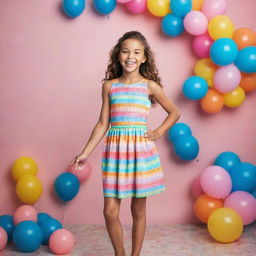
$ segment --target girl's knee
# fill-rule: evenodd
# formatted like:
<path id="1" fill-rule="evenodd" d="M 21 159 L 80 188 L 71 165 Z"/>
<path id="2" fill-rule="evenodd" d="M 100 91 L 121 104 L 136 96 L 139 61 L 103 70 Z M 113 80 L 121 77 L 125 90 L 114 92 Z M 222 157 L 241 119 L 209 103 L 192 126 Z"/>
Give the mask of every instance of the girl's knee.
<path id="1" fill-rule="evenodd" d="M 105 209 L 104 207 L 103 213 L 106 220 L 114 220 L 119 218 L 119 210 L 114 208 L 106 207 Z"/>

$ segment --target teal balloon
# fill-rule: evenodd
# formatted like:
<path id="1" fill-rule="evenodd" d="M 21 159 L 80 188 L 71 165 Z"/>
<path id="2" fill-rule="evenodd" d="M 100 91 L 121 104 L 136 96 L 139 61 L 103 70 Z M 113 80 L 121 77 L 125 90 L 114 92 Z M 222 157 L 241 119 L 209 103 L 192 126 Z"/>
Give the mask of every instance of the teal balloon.
<path id="1" fill-rule="evenodd" d="M 84 10 L 86 6 L 86 4 L 85 0 L 63 0 L 62 5 L 62 7 L 64 11 L 69 17 L 74 18 L 80 15 Z"/>
<path id="2" fill-rule="evenodd" d="M 256 71 L 256 47 L 254 46 L 248 46 L 250 47 L 246 47 L 240 50 L 238 53 L 237 60 L 236 58 L 235 64 L 238 68 L 241 71 L 247 73 L 255 73 Z"/>
<path id="3" fill-rule="evenodd" d="M 241 161 L 238 155 L 233 152 L 231 152 L 225 151 L 227 152 L 222 152 L 222 153 L 218 155 L 214 162 L 214 166 L 215 165 L 219 166 L 223 168 L 227 171 L 231 170 L 236 165 L 241 163 Z"/>
<path id="4" fill-rule="evenodd" d="M 187 124 L 181 122 L 174 124 L 168 131 L 167 136 L 168 134 L 168 140 L 173 143 L 180 137 L 184 135 L 192 135 L 192 133 L 191 129 Z"/>
<path id="5" fill-rule="evenodd" d="M 174 37 L 180 35 L 184 30 L 183 20 L 182 18 L 172 14 L 168 14 L 162 19 L 161 26 L 163 33 L 167 35 L 167 36 L 171 36 Z"/>
<path id="6" fill-rule="evenodd" d="M 106 15 L 111 13 L 115 9 L 117 4 L 116 5 L 116 0 L 93 0 L 94 6 L 97 11 L 101 14 Z"/>
<path id="7" fill-rule="evenodd" d="M 0 227 L 2 227 L 6 232 L 8 236 L 8 241 L 11 241 L 12 239 L 12 237 L 13 231 L 15 227 L 13 219 L 13 216 L 11 215 L 1 215 L 0 218 Z"/>
<path id="8" fill-rule="evenodd" d="M 183 17 L 189 12 L 192 10 L 192 0 L 171 0 L 170 5 L 171 9 L 174 14 L 178 16 Z"/>
<path id="9" fill-rule="evenodd" d="M 38 223 L 44 219 L 48 218 L 52 218 L 51 217 L 50 215 L 46 213 L 41 212 L 37 214 L 37 223 Z"/>

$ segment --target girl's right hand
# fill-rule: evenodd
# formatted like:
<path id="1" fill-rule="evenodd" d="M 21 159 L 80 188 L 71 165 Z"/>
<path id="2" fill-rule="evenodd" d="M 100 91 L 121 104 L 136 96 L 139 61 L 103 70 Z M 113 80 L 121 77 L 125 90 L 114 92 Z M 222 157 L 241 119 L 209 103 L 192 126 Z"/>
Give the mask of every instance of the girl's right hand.
<path id="1" fill-rule="evenodd" d="M 84 164 L 82 163 L 86 162 L 87 158 L 87 156 L 84 156 L 82 153 L 80 154 L 73 159 L 70 164 L 73 165 L 74 165 L 75 169 L 77 169 L 79 164 Z"/>

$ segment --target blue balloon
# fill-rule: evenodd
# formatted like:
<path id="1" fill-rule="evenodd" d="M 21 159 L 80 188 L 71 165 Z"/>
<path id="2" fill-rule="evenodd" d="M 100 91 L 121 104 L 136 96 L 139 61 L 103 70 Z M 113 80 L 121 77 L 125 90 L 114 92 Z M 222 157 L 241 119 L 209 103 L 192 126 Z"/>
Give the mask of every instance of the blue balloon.
<path id="1" fill-rule="evenodd" d="M 198 142 L 196 138 L 190 135 L 186 135 L 179 137 L 174 143 L 174 150 L 178 157 L 182 159 L 183 160 L 189 161 L 192 160 L 197 157 L 197 156 L 199 152 L 199 146 Z"/>
<path id="2" fill-rule="evenodd" d="M 256 72 L 256 47 L 254 46 L 248 46 L 250 47 L 246 47 L 240 50 L 238 53 L 237 60 L 236 58 L 235 64 L 239 69 L 241 71 L 247 73 L 252 73 Z"/>
<path id="3" fill-rule="evenodd" d="M 58 195 L 60 199 L 66 202 L 71 200 L 76 196 L 79 191 L 80 187 L 80 183 L 78 179 L 75 175 L 71 173 L 66 172 L 61 174 L 56 178 L 55 183 L 55 191 L 57 195 Z"/>
<path id="4" fill-rule="evenodd" d="M 46 213 L 41 212 L 37 214 L 37 220 L 38 218 L 37 223 L 38 223 L 44 219 L 48 218 L 52 218 L 51 217 L 50 215 Z"/>
<path id="5" fill-rule="evenodd" d="M 180 35 L 184 30 L 183 19 L 177 16 L 172 14 L 168 14 L 162 19 L 161 26 L 162 30 L 166 35 L 175 37 L 176 36 Z"/>
<path id="6" fill-rule="evenodd" d="M 171 9 L 174 14 L 178 16 L 183 17 L 189 12 L 191 11 L 192 7 L 192 0 L 171 0 L 170 5 Z"/>
<path id="7" fill-rule="evenodd" d="M 222 152 L 222 153 L 218 155 L 214 162 L 214 166 L 215 165 L 219 166 L 223 168 L 227 171 L 229 171 L 231 169 L 236 165 L 241 163 L 241 161 L 238 155 L 232 152 L 231 152 L 225 151 L 227 152 Z"/>
<path id="8" fill-rule="evenodd" d="M 173 143 L 175 142 L 175 140 L 181 136 L 186 135 L 192 135 L 192 133 L 191 129 L 187 124 L 183 123 L 180 122 L 173 125 L 168 131 L 168 140 Z"/>
<path id="9" fill-rule="evenodd" d="M 237 191 L 243 191 L 250 192 L 254 190 L 256 186 L 256 168 L 253 164 L 245 162 L 244 162 L 234 166 L 233 168 L 229 170 L 229 173 L 231 177 L 232 181 L 232 192 Z"/>
<path id="10" fill-rule="evenodd" d="M 13 220 L 13 216 L 11 215 L 1 215 L 0 218 L 0 227 L 2 227 L 6 232 L 8 236 L 8 241 L 11 241 L 12 239 L 13 229 L 14 231 L 15 226 Z"/>
<path id="11" fill-rule="evenodd" d="M 186 80 L 183 85 L 183 93 L 186 98 L 193 100 L 198 100 L 202 98 L 207 94 L 208 90 L 208 85 L 205 79 L 199 76 L 192 76 L 187 79 Z"/>
<path id="12" fill-rule="evenodd" d="M 256 199 L 256 187 L 251 193 Z"/>
<path id="13" fill-rule="evenodd" d="M 13 234 L 13 240 L 18 249 L 23 252 L 32 252 L 36 250 L 40 247 L 41 244 L 43 239 L 43 235 L 41 230 L 37 223 L 36 223 L 32 221 L 23 221 L 18 224 L 15 228 Z"/>
<path id="14" fill-rule="evenodd" d="M 210 56 L 213 62 L 218 65 L 223 66 L 233 63 L 236 60 L 238 52 L 238 48 L 236 44 L 233 39 L 227 38 L 220 38 L 214 42 L 210 48 Z"/>
<path id="15" fill-rule="evenodd" d="M 43 239 L 42 244 L 44 245 L 48 245 L 49 243 L 49 239 L 51 235 L 55 230 L 63 228 L 62 224 L 57 220 L 53 218 L 47 218 L 38 222 L 39 225 L 41 229 L 43 235 Z"/>
<path id="16" fill-rule="evenodd" d="M 104 15 L 110 14 L 116 7 L 116 0 L 95 0 L 93 1 L 95 9 L 100 13 Z"/>
<path id="17" fill-rule="evenodd" d="M 69 17 L 74 18 L 78 16 L 82 13 L 85 8 L 86 4 L 85 0 L 63 0 L 62 5 L 62 7 L 64 11 Z"/>

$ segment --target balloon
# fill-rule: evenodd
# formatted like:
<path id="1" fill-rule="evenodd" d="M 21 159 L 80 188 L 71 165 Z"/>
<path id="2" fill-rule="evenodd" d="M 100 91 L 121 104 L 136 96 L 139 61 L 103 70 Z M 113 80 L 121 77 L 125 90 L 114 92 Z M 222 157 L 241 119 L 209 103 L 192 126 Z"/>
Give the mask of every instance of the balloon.
<path id="1" fill-rule="evenodd" d="M 234 26 L 232 22 L 227 16 L 223 15 L 218 15 L 214 17 L 209 21 L 208 30 L 208 31 L 211 37 L 215 40 L 222 38 L 232 38 L 232 37 L 234 30 Z"/>
<path id="2" fill-rule="evenodd" d="M 237 212 L 230 208 L 222 207 L 224 208 L 219 208 L 214 211 L 210 216 L 208 220 L 208 230 L 211 236 L 216 240 L 220 242 L 227 243 L 232 242 L 238 239 L 242 233 L 243 231 L 243 224 L 242 220 L 240 216 Z"/>
<path id="3" fill-rule="evenodd" d="M 1 215 L 0 218 L 0 227 L 2 227 L 6 232 L 8 236 L 8 241 L 11 241 L 12 240 L 12 236 L 13 232 L 15 226 L 13 220 L 13 216 L 9 215 Z"/>
<path id="4" fill-rule="evenodd" d="M 194 196 L 197 197 L 203 194 L 204 194 L 204 192 L 201 186 L 200 180 L 201 176 L 202 175 L 198 175 L 197 177 L 196 175 L 196 179 L 195 177 L 192 183 L 192 187 L 191 189 Z"/>
<path id="5" fill-rule="evenodd" d="M 190 0 L 171 0 L 170 5 L 172 12 L 176 15 L 180 17 L 184 17 L 187 13 L 191 11 L 192 7 L 192 1 Z"/>
<path id="6" fill-rule="evenodd" d="M 239 51 L 236 59 L 235 64 L 242 72 L 249 73 L 255 73 L 256 71 L 256 47 L 252 46 L 248 47 L 246 47 Z"/>
<path id="7" fill-rule="evenodd" d="M 117 2 L 118 3 L 122 3 L 120 4 L 131 2 L 133 0 L 116 0 Z"/>
<path id="8" fill-rule="evenodd" d="M 231 208 L 237 212 L 241 217 L 243 221 L 243 224 L 246 225 L 250 224 L 255 221 L 256 217 L 256 198 L 254 198 L 254 196 L 247 192 L 243 191 L 237 191 L 232 193 L 226 198 L 224 202 L 224 206 L 227 207 Z"/>
<path id="9" fill-rule="evenodd" d="M 236 44 L 232 39 L 228 38 L 220 38 L 213 43 L 210 49 L 210 56 L 213 62 L 218 65 L 222 66 L 227 65 L 232 63 L 236 60 L 238 53 L 238 48 Z"/>
<path id="10" fill-rule="evenodd" d="M 197 61 L 195 66 L 194 69 L 195 75 L 199 76 L 203 78 L 207 81 L 209 87 L 212 87 L 213 85 L 213 78 L 214 74 L 217 69 L 217 66 L 211 61 L 212 60 L 208 58 L 204 58 Z"/>
<path id="11" fill-rule="evenodd" d="M 186 98 L 193 100 L 198 100 L 204 97 L 206 94 L 208 90 L 208 86 L 206 80 L 202 78 L 199 76 L 192 76 L 188 78 L 187 78 L 183 85 L 183 93 Z"/>
<path id="12" fill-rule="evenodd" d="M 0 251 L 2 251 L 5 247 L 6 246 L 8 241 L 8 237 L 6 232 L 4 228 L 0 227 Z"/>
<path id="13" fill-rule="evenodd" d="M 30 175 L 26 175 L 19 179 L 19 180 L 16 185 L 16 193 L 20 200 L 28 204 L 32 204 L 38 200 L 42 193 L 43 189 L 41 182 L 36 176 Z"/>
<path id="14" fill-rule="evenodd" d="M 232 191 L 244 191 L 249 192 L 256 188 L 256 168 L 253 164 L 245 162 L 244 162 L 234 166 L 233 168 L 229 170 L 230 175 L 232 179 Z"/>
<path id="15" fill-rule="evenodd" d="M 168 14 L 162 19 L 161 26 L 162 30 L 166 35 L 171 36 L 177 36 L 184 32 L 184 28 L 183 23 L 183 19 L 173 14 Z"/>
<path id="16" fill-rule="evenodd" d="M 250 192 L 256 199 L 256 186 L 255 189 L 254 189 Z"/>
<path id="17" fill-rule="evenodd" d="M 224 101 L 224 105 L 231 108 L 234 108 L 239 106 L 244 102 L 245 98 L 245 94 L 242 88 L 241 87 L 237 87 L 237 88 L 230 92 L 223 95 Z"/>
<path id="18" fill-rule="evenodd" d="M 52 217 L 50 215 L 46 213 L 41 212 L 37 214 L 37 223 L 38 223 L 43 220 L 47 218 L 47 219 Z"/>
<path id="19" fill-rule="evenodd" d="M 13 240 L 16 246 L 20 251 L 25 252 L 32 252 L 37 250 L 40 246 L 42 242 L 43 237 L 42 232 L 39 226 L 35 222 L 31 221 L 23 221 L 16 226 L 13 233 Z"/>
<path id="20" fill-rule="evenodd" d="M 241 161 L 238 155 L 232 152 L 225 151 L 227 152 L 222 152 L 222 153 L 218 155 L 214 162 L 214 166 L 215 165 L 219 166 L 223 168 L 227 171 L 228 171 L 236 165 L 241 163 Z"/>
<path id="21" fill-rule="evenodd" d="M 133 1 L 129 1 L 126 5 L 129 11 L 133 13 L 141 13 L 145 11 L 146 7 L 146 0 L 131 0 Z"/>
<path id="22" fill-rule="evenodd" d="M 202 188 L 205 192 L 205 193 L 214 198 L 218 199 L 222 199 L 228 196 L 231 191 L 232 187 L 232 182 L 231 178 L 229 174 L 226 170 L 219 166 L 214 166 L 214 165 L 206 168 L 201 175 L 201 179 L 200 180 Z"/>
<path id="23" fill-rule="evenodd" d="M 209 57 L 209 54 L 210 48 L 213 42 L 213 40 L 209 35 L 207 31 L 206 33 L 195 37 L 192 44 L 193 48 L 194 51 L 197 56 L 202 58 Z"/>
<path id="24" fill-rule="evenodd" d="M 174 141 L 181 136 L 186 135 L 192 135 L 192 132 L 190 128 L 187 124 L 179 122 L 180 123 L 175 123 L 168 131 L 168 138 L 172 143 L 176 142 Z"/>
<path id="25" fill-rule="evenodd" d="M 227 5 L 226 4 L 226 0 L 205 0 L 202 7 L 202 11 L 208 19 L 209 20 L 215 16 L 222 14 L 224 14 L 226 10 Z"/>
<path id="26" fill-rule="evenodd" d="M 204 14 L 199 11 L 191 11 L 185 16 L 184 21 L 184 25 L 185 29 L 189 34 L 194 35 L 201 35 L 207 32 L 208 23 L 207 19 L 204 15 Z"/>
<path id="27" fill-rule="evenodd" d="M 206 194 L 202 194 L 204 195 L 200 195 L 196 200 L 194 204 L 194 208 L 193 208 L 195 216 L 203 223 L 207 223 L 209 217 L 213 211 L 221 207 L 223 207 L 223 201 L 220 199 L 216 199 L 211 197 Z"/>
<path id="28" fill-rule="evenodd" d="M 199 152 L 199 146 L 198 142 L 196 138 L 190 135 L 185 135 L 178 137 L 174 142 L 174 150 L 177 156 L 183 160 L 189 161 L 195 159 L 197 156 Z"/>
<path id="29" fill-rule="evenodd" d="M 148 0 L 147 3 L 147 7 L 149 12 L 153 15 L 158 17 L 162 17 L 168 15 L 166 14 L 170 13 L 170 0 Z"/>
<path id="30" fill-rule="evenodd" d="M 239 70 L 235 65 L 231 64 L 218 68 L 214 75 L 214 86 L 219 92 L 224 93 L 230 92 L 235 89 L 237 88 L 240 83 L 241 79 L 241 74 Z"/>
<path id="31" fill-rule="evenodd" d="M 69 172 L 73 174 L 77 176 L 76 177 L 79 179 L 80 183 L 81 183 L 88 179 L 91 173 L 91 166 L 89 162 L 84 162 L 86 163 L 79 164 L 77 169 L 76 170 L 74 165 L 70 165 L 68 169 L 68 173 Z"/>
<path id="32" fill-rule="evenodd" d="M 200 11 L 202 7 L 204 0 L 192 0 L 192 10 L 196 10 Z"/>
<path id="33" fill-rule="evenodd" d="M 241 78 L 240 87 L 247 93 L 254 91 L 256 88 L 256 73 L 250 74 L 245 73 L 241 73 Z"/>
<path id="34" fill-rule="evenodd" d="M 79 191 L 80 187 L 80 183 L 78 179 L 74 174 L 65 172 L 67 173 L 63 173 L 58 176 L 55 181 L 55 191 L 57 195 L 58 195 L 60 199 L 66 202 L 71 200 L 76 196 Z"/>
<path id="35" fill-rule="evenodd" d="M 66 254 L 70 252 L 73 249 L 75 241 L 73 234 L 69 231 L 65 229 L 57 229 L 51 236 L 49 242 L 50 249 L 56 254 Z"/>
<path id="36" fill-rule="evenodd" d="M 62 5 L 62 7 L 64 11 L 69 17 L 74 18 L 78 16 L 84 11 L 86 4 L 85 0 L 63 0 Z"/>
<path id="37" fill-rule="evenodd" d="M 201 99 L 200 103 L 201 107 L 205 112 L 209 114 L 213 114 L 218 112 L 222 109 L 224 102 L 223 96 L 220 93 L 213 89 L 209 89 L 205 97 Z"/>
<path id="38" fill-rule="evenodd" d="M 13 217 L 14 223 L 16 225 L 23 221 L 28 220 L 32 221 L 37 222 L 37 213 L 36 209 L 32 206 L 28 205 L 23 205 L 19 207 L 15 210 Z"/>
<path id="39" fill-rule="evenodd" d="M 22 177 L 28 174 L 33 175 L 37 175 L 38 169 L 38 167 L 36 163 L 32 158 L 24 156 L 17 159 L 16 159 L 11 168 L 12 175 L 15 181 L 17 181 Z"/>
<path id="40" fill-rule="evenodd" d="M 112 12 L 113 12 L 116 7 L 116 0 L 93 0 L 94 6 L 97 11 L 101 14 L 106 15 L 111 13 Z"/>
<path id="41" fill-rule="evenodd" d="M 236 43 L 238 47 L 239 50 L 249 46 L 256 46 L 256 34 L 252 29 L 248 28 L 239 28 L 234 31 L 232 38 Z"/>

